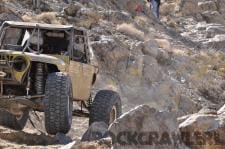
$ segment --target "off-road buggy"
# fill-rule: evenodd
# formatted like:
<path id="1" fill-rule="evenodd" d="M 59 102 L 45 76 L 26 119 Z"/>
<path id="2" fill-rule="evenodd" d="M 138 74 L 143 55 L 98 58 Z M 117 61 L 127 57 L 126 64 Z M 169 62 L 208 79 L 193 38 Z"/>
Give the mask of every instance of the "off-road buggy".
<path id="1" fill-rule="evenodd" d="M 44 112 L 45 118 L 45 125 L 47 133 L 51 134 L 62 133 L 66 133 L 71 129 L 72 115 L 89 116 L 89 124 L 98 121 L 103 121 L 107 124 L 112 123 L 117 117 L 121 115 L 121 101 L 118 93 L 110 90 L 99 90 L 93 99 L 91 93 L 92 85 L 94 84 L 98 73 L 98 68 L 95 62 L 93 53 L 89 44 L 87 33 L 85 30 L 71 26 L 31 23 L 7 21 L 2 24 L 0 32 L 0 124 L 19 130 L 23 129 L 29 117 L 29 111 L 39 111 Z M 75 109 L 73 105 L 74 101 L 78 103 L 79 107 Z"/>

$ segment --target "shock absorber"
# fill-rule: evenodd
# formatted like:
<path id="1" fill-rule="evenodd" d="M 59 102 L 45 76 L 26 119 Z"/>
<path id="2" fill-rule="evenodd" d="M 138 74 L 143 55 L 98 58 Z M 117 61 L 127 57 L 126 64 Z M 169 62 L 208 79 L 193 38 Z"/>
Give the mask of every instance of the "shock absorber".
<path id="1" fill-rule="evenodd" d="M 90 110 L 91 106 L 93 102 L 93 97 L 91 95 L 86 104 L 88 110 Z"/>
<path id="2" fill-rule="evenodd" d="M 37 63 L 36 66 L 35 81 L 35 88 L 37 95 L 41 95 L 44 94 L 44 64 L 42 63 Z"/>

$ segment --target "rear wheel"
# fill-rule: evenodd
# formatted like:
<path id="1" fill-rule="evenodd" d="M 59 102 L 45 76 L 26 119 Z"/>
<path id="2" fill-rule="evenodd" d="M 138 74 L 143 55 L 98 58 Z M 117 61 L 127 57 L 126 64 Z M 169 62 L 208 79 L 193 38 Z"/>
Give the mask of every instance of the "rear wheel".
<path id="1" fill-rule="evenodd" d="M 102 90 L 97 93 L 91 106 L 90 114 L 89 125 L 90 125 L 94 122 L 102 121 L 109 125 L 117 118 L 122 114 L 122 110 L 121 101 L 119 94 L 113 91 L 109 90 Z"/>
<path id="2" fill-rule="evenodd" d="M 45 113 L 45 125 L 47 133 L 55 135 L 57 133 L 66 133 L 70 130 L 72 122 L 72 112 L 73 108 L 72 95 L 72 89 L 71 80 L 68 74 L 60 72 L 50 73 L 49 75 L 46 82 L 45 93 L 44 103 Z"/>
<path id="3" fill-rule="evenodd" d="M 11 128 L 15 130 L 22 130 L 25 126 L 29 116 L 29 112 L 28 110 L 23 113 L 20 117 L 17 117 L 9 112 L 3 109 L 0 109 L 0 125 L 1 125 Z"/>

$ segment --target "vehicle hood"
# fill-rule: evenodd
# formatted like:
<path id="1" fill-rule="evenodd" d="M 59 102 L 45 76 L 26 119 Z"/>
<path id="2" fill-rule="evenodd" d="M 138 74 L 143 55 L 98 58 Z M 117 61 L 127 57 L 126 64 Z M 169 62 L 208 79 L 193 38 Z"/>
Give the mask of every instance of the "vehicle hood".
<path id="1" fill-rule="evenodd" d="M 66 62 L 59 58 L 58 58 L 55 56 L 43 54 L 39 54 L 27 52 L 16 51 L 8 50 L 0 50 L 0 54 L 6 54 L 19 55 L 23 55 L 27 57 L 27 58 L 31 60 L 29 61 L 39 62 L 51 64 L 57 65 L 57 67 L 61 70 L 67 69 L 66 68 Z"/>

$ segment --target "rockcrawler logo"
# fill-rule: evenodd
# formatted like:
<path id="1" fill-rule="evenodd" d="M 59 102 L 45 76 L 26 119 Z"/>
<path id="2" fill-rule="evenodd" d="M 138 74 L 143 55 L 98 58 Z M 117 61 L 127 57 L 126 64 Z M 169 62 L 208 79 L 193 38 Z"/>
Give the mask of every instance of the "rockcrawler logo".
<path id="1" fill-rule="evenodd" d="M 160 134 L 156 132 L 137 132 L 123 131 L 125 132 L 121 132 L 116 135 L 115 135 L 112 133 L 110 133 L 110 135 L 112 139 L 113 144 L 117 143 L 121 145 L 171 145 L 174 143 L 173 138 L 176 140 L 178 135 L 173 134 L 173 135 L 170 136 L 170 134 L 166 132 L 164 132 Z"/>
<path id="2" fill-rule="evenodd" d="M 125 131 L 121 131 L 123 132 L 119 132 L 116 136 L 113 132 L 108 132 L 107 134 L 102 137 L 101 133 L 96 132 L 92 133 L 99 138 L 103 138 L 104 137 L 109 136 L 112 138 L 112 142 L 113 144 L 118 143 L 118 144 L 123 146 L 130 145 L 175 145 L 183 143 L 189 146 L 196 145 L 225 145 L 225 142 L 222 141 L 219 135 L 219 133 L 215 132 L 201 132 L 197 131 L 193 132 L 182 132 L 179 134 L 175 133 L 161 132 L 159 133 L 154 131 L 150 132 L 139 132 Z"/>

